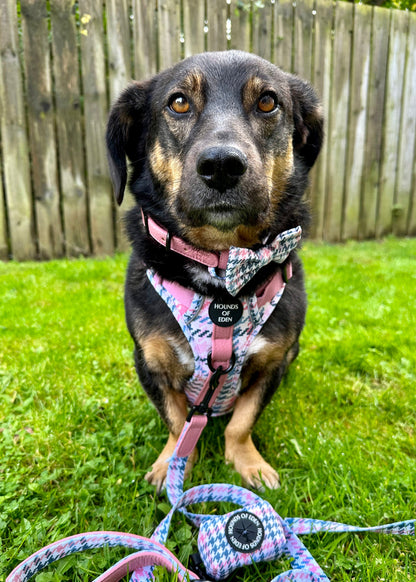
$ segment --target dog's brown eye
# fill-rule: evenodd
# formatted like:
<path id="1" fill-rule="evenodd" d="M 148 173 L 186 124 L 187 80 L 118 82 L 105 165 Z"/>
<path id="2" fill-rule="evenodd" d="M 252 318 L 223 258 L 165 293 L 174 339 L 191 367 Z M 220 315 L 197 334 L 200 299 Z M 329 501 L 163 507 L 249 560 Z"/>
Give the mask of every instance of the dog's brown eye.
<path id="1" fill-rule="evenodd" d="M 259 111 L 263 113 L 270 113 L 277 109 L 278 105 L 277 98 L 273 93 L 268 92 L 261 95 L 258 101 L 257 106 Z"/>
<path id="2" fill-rule="evenodd" d="M 188 112 L 190 108 L 190 104 L 186 98 L 183 94 L 176 94 L 171 97 L 169 104 L 169 108 L 174 112 L 179 114 L 183 114 Z"/>

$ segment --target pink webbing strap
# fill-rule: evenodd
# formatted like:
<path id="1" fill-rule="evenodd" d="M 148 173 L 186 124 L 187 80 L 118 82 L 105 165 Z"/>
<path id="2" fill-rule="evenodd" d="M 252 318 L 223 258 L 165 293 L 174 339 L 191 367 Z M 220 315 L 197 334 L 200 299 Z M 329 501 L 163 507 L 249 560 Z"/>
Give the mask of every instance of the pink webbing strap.
<path id="1" fill-rule="evenodd" d="M 279 269 L 270 281 L 262 288 L 256 293 L 257 297 L 258 307 L 260 308 L 267 303 L 269 303 L 279 292 L 285 285 L 285 282 L 289 280 L 292 276 L 292 263 L 288 262 L 281 270 Z M 282 271 L 284 268 L 284 276 Z"/>
<path id="2" fill-rule="evenodd" d="M 225 327 L 221 327 L 213 323 L 212 342 L 211 366 L 216 369 L 221 365 L 225 369 L 229 368 L 233 350 L 233 332 L 234 326 Z"/>
<path id="3" fill-rule="evenodd" d="M 213 324 L 212 343 L 212 350 L 210 360 L 211 373 L 206 380 L 195 404 L 196 407 L 202 403 L 208 391 L 211 387 L 212 378 L 216 370 L 221 366 L 223 370 L 227 370 L 232 360 L 233 350 L 233 330 L 234 326 L 222 327 Z M 209 417 L 205 414 L 193 414 L 189 420 L 185 423 L 178 441 L 176 452 L 178 457 L 184 457 L 189 456 L 195 447 L 203 430 L 207 423 Z M 226 374 L 220 376 L 218 384 L 211 396 L 208 403 L 208 408 L 211 408 L 222 388 L 226 378 Z"/>
<path id="4" fill-rule="evenodd" d="M 190 455 L 194 449 L 207 423 L 208 419 L 207 415 L 193 415 L 189 421 L 186 421 L 177 444 L 176 453 L 178 457 L 186 457 Z"/>
<path id="5" fill-rule="evenodd" d="M 168 558 L 157 552 L 149 551 L 141 551 L 143 552 L 133 554 L 120 561 L 115 565 L 93 581 L 95 582 L 118 582 L 137 569 L 152 566 L 161 566 L 170 572 L 176 573 L 176 570 L 171 562 Z M 197 579 L 195 574 L 188 570 L 185 578 L 177 571 L 178 581 L 189 580 L 188 576 L 191 576 Z M 172 554 L 173 562 L 178 562 Z"/>
<path id="6" fill-rule="evenodd" d="M 228 259 L 228 251 L 223 251 L 218 253 L 206 251 L 197 248 L 187 243 L 180 238 L 175 236 L 170 236 L 168 231 L 156 222 L 149 216 L 145 215 L 142 209 L 142 219 L 147 232 L 153 239 L 166 248 L 209 267 L 225 269 Z"/>

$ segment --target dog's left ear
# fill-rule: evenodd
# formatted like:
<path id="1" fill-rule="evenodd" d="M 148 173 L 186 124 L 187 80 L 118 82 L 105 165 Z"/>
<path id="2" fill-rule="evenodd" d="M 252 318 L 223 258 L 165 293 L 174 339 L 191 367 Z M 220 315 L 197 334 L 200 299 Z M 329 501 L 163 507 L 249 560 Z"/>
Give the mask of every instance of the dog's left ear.
<path id="1" fill-rule="evenodd" d="M 295 155 L 299 157 L 309 170 L 314 164 L 322 146 L 324 135 L 324 121 L 322 107 L 320 102 L 314 90 L 310 84 L 290 74 L 289 83 L 292 95 L 293 107 L 294 126 L 293 142 Z"/>
<path id="2" fill-rule="evenodd" d="M 107 154 L 111 178 L 113 183 L 115 197 L 119 205 L 122 203 L 127 180 L 127 172 L 126 157 L 138 159 L 143 158 L 149 115 L 147 115 L 148 99 L 152 79 L 141 83 L 135 82 L 129 85 L 121 94 L 111 109 L 107 126 L 106 136 Z"/>

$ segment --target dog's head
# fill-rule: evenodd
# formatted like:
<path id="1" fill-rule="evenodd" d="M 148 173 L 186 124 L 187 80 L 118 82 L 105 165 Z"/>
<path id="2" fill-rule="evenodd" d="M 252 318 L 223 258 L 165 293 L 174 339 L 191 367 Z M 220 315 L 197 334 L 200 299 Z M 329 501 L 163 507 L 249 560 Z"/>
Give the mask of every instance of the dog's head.
<path id="1" fill-rule="evenodd" d="M 285 213 L 286 204 L 300 189 L 292 186 L 295 180 L 303 183 L 319 152 L 323 136 L 323 119 L 319 101 L 309 84 L 256 56 L 238 51 L 194 55 L 144 82 L 135 82 L 126 89 L 112 108 L 107 131 L 107 142 L 111 174 L 118 203 L 122 201 L 127 178 L 126 155 L 132 164 L 131 189 L 139 205 L 194 245 L 211 250 L 221 250 L 232 245 L 250 247 L 260 242 L 272 232 L 278 215 Z"/>

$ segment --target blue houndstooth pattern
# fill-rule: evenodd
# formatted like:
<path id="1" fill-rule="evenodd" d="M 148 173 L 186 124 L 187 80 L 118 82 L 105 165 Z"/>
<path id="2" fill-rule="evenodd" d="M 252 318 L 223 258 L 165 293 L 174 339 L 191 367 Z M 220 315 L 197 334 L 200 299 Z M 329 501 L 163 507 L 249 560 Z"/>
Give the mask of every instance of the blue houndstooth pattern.
<path id="1" fill-rule="evenodd" d="M 182 511 L 190 521 L 200 528 L 198 539 L 198 548 L 207 572 L 214 580 L 221 580 L 229 576 L 231 572 L 242 566 L 257 562 L 276 559 L 283 554 L 293 560 L 293 569 L 275 578 L 273 582 L 282 582 L 286 580 L 317 582 L 330 582 L 327 577 L 310 553 L 288 525 L 275 511 L 270 504 L 254 493 L 244 488 L 227 484 L 213 484 L 197 486 L 183 493 L 183 477 L 187 459 L 174 455 L 169 464 L 166 486 L 167 493 L 173 509 L 155 530 L 154 539 L 160 542 L 166 540 L 172 515 L 177 510 Z M 224 527 L 232 515 L 239 511 L 220 516 L 189 513 L 185 508 L 189 505 L 202 502 L 214 502 L 225 501 L 240 505 L 244 510 L 257 515 L 263 524 L 265 532 L 261 548 L 251 553 L 243 553 L 235 550 L 227 542 L 224 532 Z M 141 580 L 132 578 L 132 582 L 141 582 Z"/>
<path id="2" fill-rule="evenodd" d="M 244 507 L 244 512 L 237 510 L 224 515 L 216 516 L 209 520 L 203 522 L 200 527 L 198 538 L 198 549 L 208 575 L 216 580 L 221 580 L 229 576 L 236 568 L 253 563 L 273 560 L 279 558 L 282 554 L 286 541 L 281 519 L 268 502 L 262 500 L 254 504 Z M 231 546 L 227 538 L 226 531 L 227 525 L 233 517 L 238 519 L 240 515 L 246 515 L 247 511 L 251 515 L 257 516 L 264 529 L 264 535 L 260 547 L 252 552 L 246 552 L 238 551 Z"/>
<path id="3" fill-rule="evenodd" d="M 181 328 L 193 352 L 194 372 L 192 376 L 187 382 L 184 389 L 189 405 L 195 405 L 211 373 L 207 361 L 207 355 L 212 349 L 212 340 L 214 325 L 209 315 L 209 307 L 213 299 L 195 293 L 190 305 L 184 305 L 157 275 L 149 268 L 147 275 L 155 290 L 168 306 Z M 232 346 L 236 359 L 233 369 L 228 373 L 223 385 L 212 406 L 212 416 L 229 413 L 232 409 L 239 393 L 241 385 L 241 371 L 245 362 L 248 349 L 282 297 L 286 285 L 282 286 L 268 302 L 260 305 L 255 294 L 241 299 L 243 310 L 240 320 L 233 325 L 233 335 Z"/>

